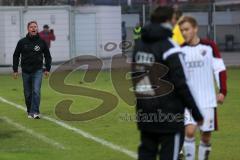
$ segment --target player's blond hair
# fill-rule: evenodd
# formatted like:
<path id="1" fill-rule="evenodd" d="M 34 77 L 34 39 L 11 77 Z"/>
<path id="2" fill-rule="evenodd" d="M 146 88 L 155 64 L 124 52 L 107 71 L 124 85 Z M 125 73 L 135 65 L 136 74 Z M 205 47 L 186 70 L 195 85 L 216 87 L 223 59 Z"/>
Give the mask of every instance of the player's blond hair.
<path id="1" fill-rule="evenodd" d="M 184 23 L 188 22 L 189 23 L 193 26 L 192 27 L 196 28 L 197 26 L 198 28 L 198 24 L 196 19 L 190 16 L 184 16 L 182 17 L 181 17 L 178 23 L 180 26 Z"/>

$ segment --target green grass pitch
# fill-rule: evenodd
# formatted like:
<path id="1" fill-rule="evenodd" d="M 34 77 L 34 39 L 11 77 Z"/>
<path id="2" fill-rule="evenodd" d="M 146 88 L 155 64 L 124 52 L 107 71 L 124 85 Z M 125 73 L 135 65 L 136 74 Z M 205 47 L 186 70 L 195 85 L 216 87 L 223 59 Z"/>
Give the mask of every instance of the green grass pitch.
<path id="1" fill-rule="evenodd" d="M 134 159 L 127 155 L 100 144 L 94 141 L 87 139 L 76 133 L 44 119 L 39 120 L 27 119 L 25 112 L 0 101 L 0 160 L 52 160 L 54 159 L 61 160 L 130 160 Z M 219 131 L 214 133 L 212 138 L 213 150 L 210 157 L 211 160 L 238 160 L 240 156 L 239 148 L 240 144 L 240 139 L 239 135 L 240 131 L 239 123 L 240 119 L 240 109 L 239 107 L 240 101 L 239 97 L 240 93 L 240 73 L 239 69 L 228 69 L 228 95 L 224 105 L 219 106 L 218 111 L 219 127 Z M 124 121 L 120 118 L 124 113 L 134 114 L 135 110 L 133 106 L 129 106 L 119 98 L 118 106 L 111 112 L 99 118 L 84 122 L 77 121 L 73 122 L 66 121 L 65 123 L 89 133 L 95 136 L 122 147 L 130 151 L 136 152 L 139 141 L 139 134 L 135 122 Z M 75 113 L 83 112 L 92 109 L 96 106 L 101 103 L 101 101 L 81 96 L 73 95 L 65 95 L 54 91 L 49 85 L 47 79 L 44 79 L 42 89 L 41 113 L 46 116 L 59 120 L 55 113 L 55 106 L 60 100 L 67 99 L 75 100 L 70 110 Z M 22 83 L 22 79 L 13 80 L 11 75 L 0 75 L 0 96 L 10 101 L 24 106 Z M 83 73 L 75 73 L 68 77 L 66 81 L 68 83 L 94 88 L 112 93 L 113 95 L 117 96 L 112 84 L 109 72 L 105 71 L 99 74 L 96 82 L 89 84 L 83 83 L 79 83 L 83 77 Z M 31 134 L 13 125 L 6 122 L 3 117 L 6 117 L 14 122 L 46 137 L 64 146 L 66 149 L 60 149 L 50 144 L 45 142 Z"/>

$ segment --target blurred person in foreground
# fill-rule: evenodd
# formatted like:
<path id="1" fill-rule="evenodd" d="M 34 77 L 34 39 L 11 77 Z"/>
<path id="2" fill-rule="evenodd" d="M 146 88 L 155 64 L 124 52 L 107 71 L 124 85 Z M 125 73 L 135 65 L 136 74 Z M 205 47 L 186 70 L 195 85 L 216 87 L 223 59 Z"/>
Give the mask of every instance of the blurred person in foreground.
<path id="1" fill-rule="evenodd" d="M 187 84 L 182 63 L 180 58 L 181 52 L 181 48 L 171 39 L 174 17 L 174 10 L 170 7 L 159 7 L 151 14 L 151 22 L 142 29 L 141 39 L 135 45 L 132 60 L 132 77 L 134 89 L 137 100 L 136 108 L 137 112 L 137 122 L 141 137 L 140 140 L 141 142 L 138 149 L 138 160 L 156 160 L 159 154 L 161 160 L 177 160 L 184 140 L 184 111 L 186 106 L 192 111 L 194 119 L 201 125 L 203 118 L 195 102 Z"/>

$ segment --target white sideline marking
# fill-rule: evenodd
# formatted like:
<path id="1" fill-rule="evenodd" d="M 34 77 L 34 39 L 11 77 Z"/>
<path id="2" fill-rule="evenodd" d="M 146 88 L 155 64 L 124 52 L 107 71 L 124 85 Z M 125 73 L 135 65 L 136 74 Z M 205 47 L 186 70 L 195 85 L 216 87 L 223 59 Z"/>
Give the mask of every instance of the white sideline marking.
<path id="1" fill-rule="evenodd" d="M 78 128 L 72 126 L 68 124 L 50 117 L 46 116 L 41 116 L 41 118 L 42 118 L 49 121 L 54 123 L 64 128 L 72 131 L 86 138 L 87 139 L 89 139 L 105 146 L 116 151 L 123 153 L 135 159 L 137 159 L 137 154 L 134 152 L 120 146 L 114 144 L 105 140 L 94 136 L 89 133 L 82 130 Z M 0 101 L 1 101 L 5 103 L 13 106 L 24 111 L 26 111 L 26 108 L 20 105 L 7 100 L 0 96 Z"/>
<path id="2" fill-rule="evenodd" d="M 42 141 L 51 145 L 60 149 L 65 149 L 65 147 L 59 143 L 49 138 L 34 131 L 28 128 L 27 128 L 20 124 L 13 121 L 7 117 L 2 117 L 1 119 L 8 123 L 9 124 L 17 128 L 18 129 L 28 133 L 29 134 L 39 139 L 39 140 L 43 140 Z"/>

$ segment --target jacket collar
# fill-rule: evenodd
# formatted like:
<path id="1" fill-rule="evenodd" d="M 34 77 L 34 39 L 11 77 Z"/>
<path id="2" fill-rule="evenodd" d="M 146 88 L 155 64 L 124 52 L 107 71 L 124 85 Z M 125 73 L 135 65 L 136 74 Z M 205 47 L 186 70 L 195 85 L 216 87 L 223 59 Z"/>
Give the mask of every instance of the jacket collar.
<path id="1" fill-rule="evenodd" d="M 33 40 L 34 41 L 38 39 L 39 39 L 39 34 L 37 32 L 37 35 L 33 36 L 32 36 L 28 33 L 26 36 L 26 38 L 30 39 L 28 40 Z"/>

